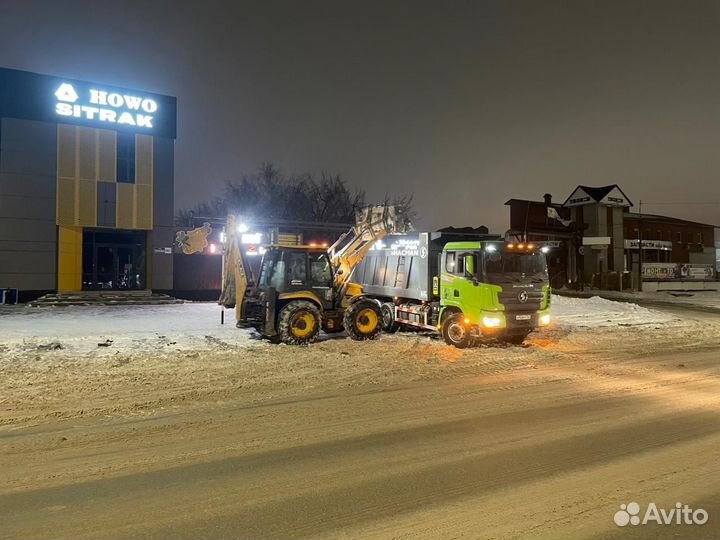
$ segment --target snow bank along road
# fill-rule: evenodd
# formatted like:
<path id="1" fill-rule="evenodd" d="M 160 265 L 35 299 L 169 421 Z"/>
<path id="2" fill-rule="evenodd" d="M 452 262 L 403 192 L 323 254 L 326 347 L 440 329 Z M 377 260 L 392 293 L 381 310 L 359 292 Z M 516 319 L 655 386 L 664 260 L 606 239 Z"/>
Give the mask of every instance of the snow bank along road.
<path id="1" fill-rule="evenodd" d="M 708 314 L 687 318 L 601 300 L 559 299 L 555 326 L 532 337 L 526 347 L 492 346 L 460 351 L 423 336 L 402 333 L 361 344 L 337 337 L 304 349 L 269 345 L 231 327 L 217 329 L 217 313 L 202 305 L 181 306 L 177 318 L 164 311 L 114 313 L 111 325 L 98 321 L 109 314 L 74 315 L 75 324 L 60 329 L 66 319 L 53 312 L 7 310 L 0 312 L 0 538 L 714 538 L 720 534 L 720 324 Z M 707 525 L 614 525 L 613 515 L 631 501 L 671 509 L 677 501 L 709 512 Z"/>

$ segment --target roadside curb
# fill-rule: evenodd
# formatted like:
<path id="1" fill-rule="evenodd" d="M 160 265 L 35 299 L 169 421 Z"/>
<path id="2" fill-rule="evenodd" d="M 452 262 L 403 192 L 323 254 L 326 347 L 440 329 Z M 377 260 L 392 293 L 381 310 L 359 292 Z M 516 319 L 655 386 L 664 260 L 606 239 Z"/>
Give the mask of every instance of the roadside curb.
<path id="1" fill-rule="evenodd" d="M 605 291 L 598 290 L 588 291 L 553 290 L 553 294 L 566 297 L 583 298 L 587 299 L 596 296 L 607 300 L 637 304 L 646 307 L 681 309 L 720 315 L 720 308 L 689 303 L 679 302 L 673 302 L 628 296 L 620 296 L 613 294 L 609 294 Z"/>

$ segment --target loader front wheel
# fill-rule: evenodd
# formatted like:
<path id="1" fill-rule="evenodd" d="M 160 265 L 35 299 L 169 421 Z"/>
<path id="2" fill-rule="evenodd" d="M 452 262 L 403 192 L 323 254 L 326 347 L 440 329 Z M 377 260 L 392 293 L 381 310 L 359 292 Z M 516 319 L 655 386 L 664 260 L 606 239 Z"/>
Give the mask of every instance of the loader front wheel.
<path id="1" fill-rule="evenodd" d="M 280 339 L 283 343 L 294 345 L 304 345 L 314 342 L 317 338 L 321 325 L 321 314 L 319 309 L 312 303 L 308 301 L 294 301 L 287 304 L 280 312 L 278 319 L 278 332 Z"/>
<path id="2" fill-rule="evenodd" d="M 363 340 L 374 339 L 381 330 L 383 317 L 381 310 L 377 303 L 371 300 L 359 300 L 353 304 L 345 311 L 343 319 L 344 326 L 350 337 L 355 340 Z"/>

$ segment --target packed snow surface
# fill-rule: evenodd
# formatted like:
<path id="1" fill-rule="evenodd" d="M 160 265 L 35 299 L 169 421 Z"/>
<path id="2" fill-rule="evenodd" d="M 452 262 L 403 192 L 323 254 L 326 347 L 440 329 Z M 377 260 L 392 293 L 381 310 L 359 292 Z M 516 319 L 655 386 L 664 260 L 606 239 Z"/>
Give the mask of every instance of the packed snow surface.
<path id="1" fill-rule="evenodd" d="M 167 351 L 192 350 L 215 347 L 253 346 L 262 342 L 253 338 L 251 331 L 236 329 L 234 311 L 225 311 L 225 324 L 221 324 L 221 308 L 215 303 L 186 303 L 173 305 L 149 306 L 83 306 L 34 308 L 21 306 L 0 309 L 0 353 L 2 348 L 55 347 L 69 348 L 81 353 L 93 351 L 100 354 L 122 350 L 130 352 L 139 352 L 143 350 Z"/>
<path id="2" fill-rule="evenodd" d="M 213 303 L 186 303 L 181 305 L 35 308 L 17 306 L 0 308 L 0 356 L 5 352 L 28 352 L 37 350 L 62 349 L 67 353 L 90 354 L 102 356 L 123 352 L 138 353 L 142 352 L 171 354 L 182 351 L 264 346 L 266 342 L 257 338 L 253 331 L 234 327 L 234 311 L 225 311 L 225 325 L 221 324 L 221 308 Z M 551 311 L 553 326 L 561 328 L 589 327 L 637 326 L 665 323 L 677 319 L 671 315 L 630 303 L 610 301 L 596 297 L 585 299 L 553 296 Z"/>

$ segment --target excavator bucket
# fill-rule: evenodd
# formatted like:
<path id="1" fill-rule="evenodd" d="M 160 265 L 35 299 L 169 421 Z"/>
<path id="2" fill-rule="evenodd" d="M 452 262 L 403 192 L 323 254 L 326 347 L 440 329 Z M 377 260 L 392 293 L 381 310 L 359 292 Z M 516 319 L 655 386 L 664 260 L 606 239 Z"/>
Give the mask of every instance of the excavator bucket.
<path id="1" fill-rule="evenodd" d="M 356 223 L 351 230 L 341 236 L 328 250 L 331 263 L 335 269 L 334 277 L 335 289 L 344 293 L 349 279 L 354 268 L 377 241 L 389 234 L 403 233 L 412 229 L 408 219 L 394 206 L 381 205 L 363 208 L 356 213 Z"/>
<path id="2" fill-rule="evenodd" d="M 369 225 L 373 232 L 383 231 L 387 234 L 396 234 L 408 232 L 412 227 L 407 218 L 400 209 L 392 205 L 378 205 L 364 208 L 356 212 L 356 228 L 360 230 Z"/>
<path id="3" fill-rule="evenodd" d="M 178 231 L 176 234 L 176 243 L 183 253 L 187 255 L 202 252 L 208 245 L 207 239 L 212 230 L 212 229 L 209 223 L 204 223 L 202 226 L 191 231 Z"/>

